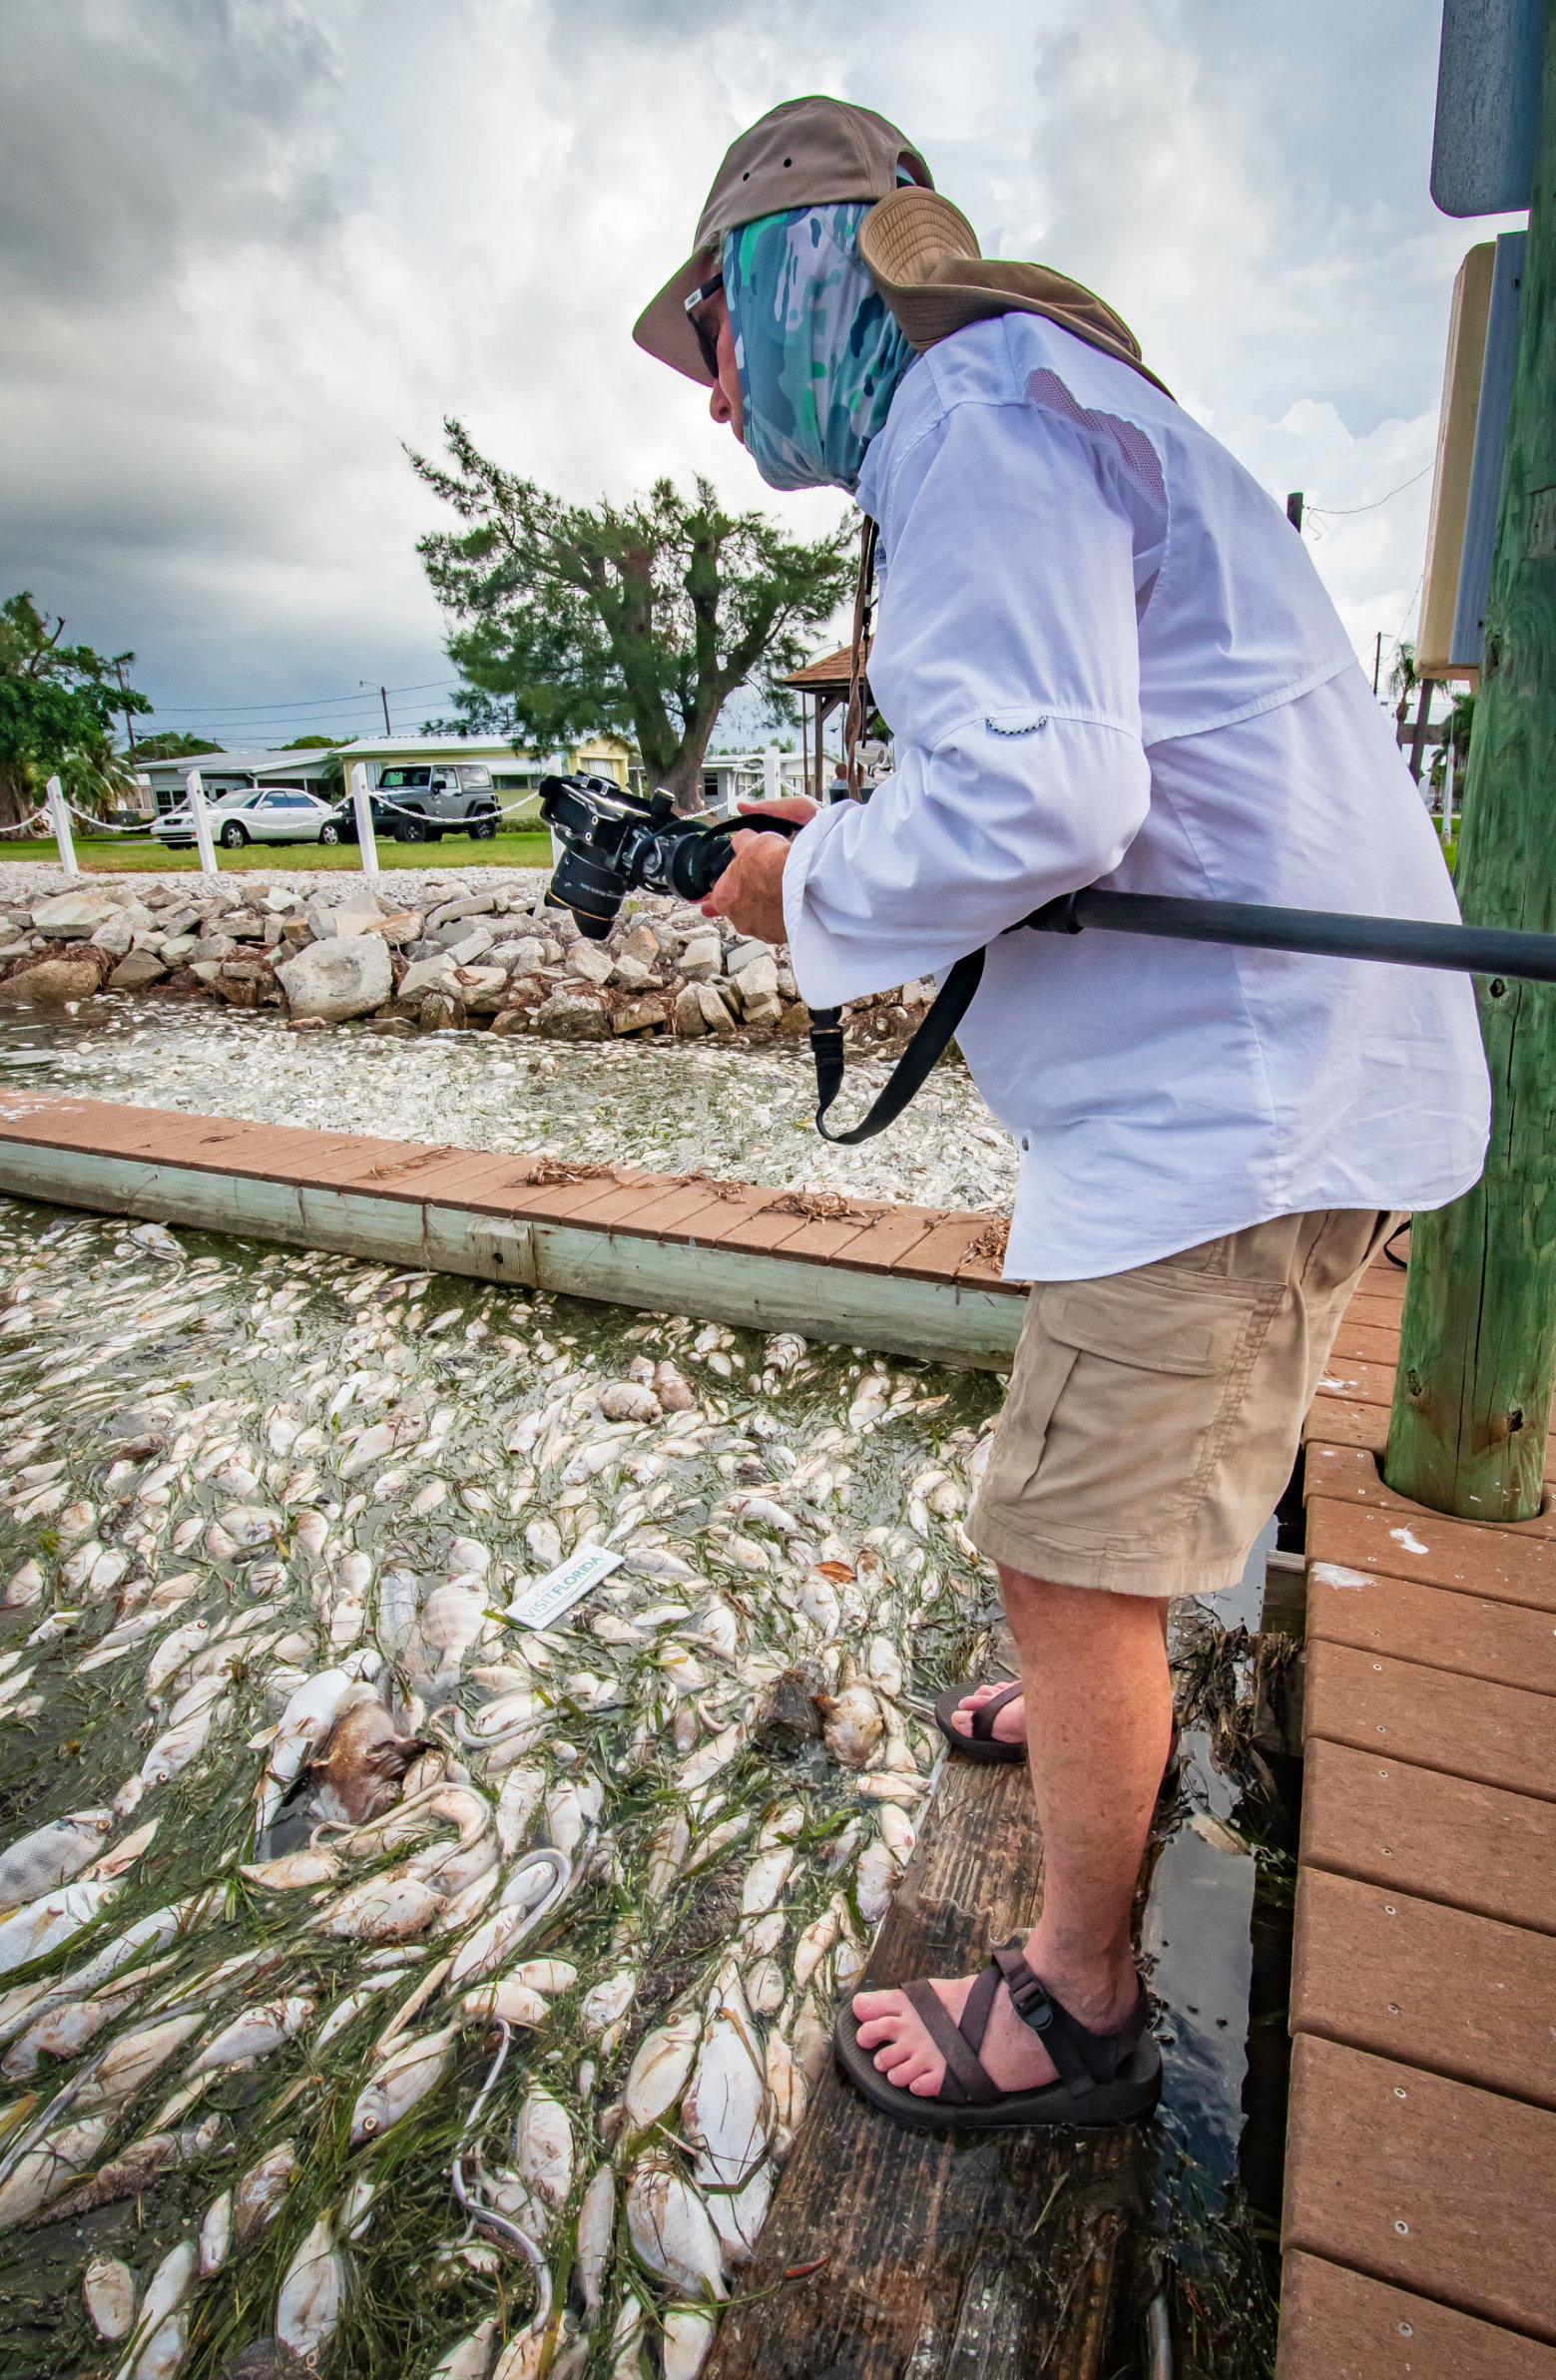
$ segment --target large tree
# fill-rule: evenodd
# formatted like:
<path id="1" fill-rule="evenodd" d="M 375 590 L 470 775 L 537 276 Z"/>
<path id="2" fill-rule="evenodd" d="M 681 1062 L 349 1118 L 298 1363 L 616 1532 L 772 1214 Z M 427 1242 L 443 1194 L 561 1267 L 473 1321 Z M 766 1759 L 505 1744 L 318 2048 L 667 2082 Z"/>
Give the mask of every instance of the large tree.
<path id="1" fill-rule="evenodd" d="M 482 456 L 457 420 L 444 423 L 451 470 L 412 453 L 413 468 L 468 527 L 426 536 L 417 545 L 433 590 L 455 627 L 446 649 L 466 683 L 454 701 L 459 723 L 466 731 L 503 732 L 545 750 L 592 732 L 613 731 L 636 741 L 651 780 L 672 790 L 683 810 L 701 807 L 701 767 L 710 735 L 728 696 L 747 684 L 758 689 L 778 716 L 792 716 L 792 704 L 778 682 L 806 659 L 809 637 L 834 611 L 851 584 L 849 521 L 813 544 L 789 541 L 762 513 L 729 514 L 701 477 L 689 502 L 667 478 L 627 505 L 573 506 Z"/>
<path id="2" fill-rule="evenodd" d="M 63 618 L 49 622 L 25 590 L 0 605 L 0 829 L 14 825 L 35 809 L 48 774 L 59 773 L 68 795 L 82 807 L 101 808 L 124 788 L 130 773 L 112 744 L 116 714 L 149 713 L 153 707 L 145 697 L 121 684 L 121 668 L 133 666 L 133 653 L 106 659 L 87 645 L 65 646 Z"/>

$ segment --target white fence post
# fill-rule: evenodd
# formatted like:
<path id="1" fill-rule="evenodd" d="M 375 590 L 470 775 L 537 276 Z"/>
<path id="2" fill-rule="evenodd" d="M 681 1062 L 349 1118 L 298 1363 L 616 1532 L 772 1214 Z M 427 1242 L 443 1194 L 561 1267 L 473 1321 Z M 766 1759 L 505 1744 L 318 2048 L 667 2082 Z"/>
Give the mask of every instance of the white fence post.
<path id="1" fill-rule="evenodd" d="M 763 755 L 764 778 L 763 797 L 765 801 L 771 802 L 779 798 L 783 791 L 780 768 L 780 756 L 777 746 L 770 743 L 765 749 Z"/>
<path id="2" fill-rule="evenodd" d="M 186 782 L 188 799 L 203 873 L 214 875 L 219 872 L 204 795 L 202 774 L 198 768 L 188 771 Z"/>
<path id="3" fill-rule="evenodd" d="M 75 877 L 80 873 L 75 854 L 69 813 L 60 777 L 55 773 L 47 779 L 47 805 L 62 867 L 67 876 Z"/>
<path id="4" fill-rule="evenodd" d="M 351 776 L 352 802 L 363 873 L 375 876 L 379 872 L 370 800 L 367 789 L 365 763 L 352 764 Z"/>

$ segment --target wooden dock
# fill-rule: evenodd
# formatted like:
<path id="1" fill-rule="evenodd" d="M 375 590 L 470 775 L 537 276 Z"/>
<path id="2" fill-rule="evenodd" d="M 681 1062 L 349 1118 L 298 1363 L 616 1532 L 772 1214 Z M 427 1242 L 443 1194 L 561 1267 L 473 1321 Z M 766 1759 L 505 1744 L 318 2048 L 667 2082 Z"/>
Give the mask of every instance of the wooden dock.
<path id="1" fill-rule="evenodd" d="M 772 1331 L 777 1330 L 974 1367 L 1008 1369 L 1025 1311 L 1025 1287 L 1001 1281 L 987 1215 L 584 1165 L 264 1125 L 14 1090 L 0 1091 L 0 1193 L 284 1242 Z"/>
<path id="2" fill-rule="evenodd" d="M 1556 2380 L 1556 1513 L 1507 1529 L 1457 1521 L 1406 1502 L 1380 1483 L 1405 1275 L 1379 1261 L 1357 1289 L 1307 1425 L 1305 1768 L 1291 2021 L 1294 2051 L 1286 2177 L 1281 2380 Z"/>
<path id="3" fill-rule="evenodd" d="M 1307 1424 L 1306 1777 L 1297 1894 L 1280 2380 L 1556 2380 L 1556 1511 L 1517 1528 L 1483 1528 L 1412 1507 L 1380 1484 L 1404 1275 L 1379 1261 L 1357 1290 Z M 717 1319 L 1004 1370 L 1020 1330 L 1024 1293 L 999 1281 L 986 1217 L 280 1128 L 9 1091 L 0 1093 L 0 1191 Z M 1139 2187 L 1134 2134 L 984 2141 L 889 2127 L 828 2072 L 796 2145 L 744 2291 L 776 2290 L 726 2316 L 710 2380 L 982 2380 L 1040 2370 L 1055 2380 L 1092 2380 L 1125 2364 L 1139 2343 L 1117 2327 Z M 870 1963 L 870 1979 L 963 1971 L 1037 1913 L 1042 1856 L 1024 1772 L 949 1765 Z M 807 2279 L 781 2276 L 827 2257 Z"/>

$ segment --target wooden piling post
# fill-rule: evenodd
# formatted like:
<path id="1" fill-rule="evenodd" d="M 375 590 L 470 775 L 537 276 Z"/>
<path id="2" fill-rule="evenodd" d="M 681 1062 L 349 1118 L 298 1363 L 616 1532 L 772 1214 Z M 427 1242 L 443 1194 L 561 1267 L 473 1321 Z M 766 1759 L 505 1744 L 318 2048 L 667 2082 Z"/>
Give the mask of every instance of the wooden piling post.
<path id="1" fill-rule="evenodd" d="M 1387 1485 L 1420 1504 L 1492 1523 L 1530 1518 L 1540 1510 L 1556 1348 L 1556 987 L 1489 979 L 1475 985 L 1494 1092 L 1491 1138 L 1484 1178 L 1464 1197 L 1416 1220 L 1386 1461 Z M 1480 688 L 1477 697 L 1458 841 L 1457 885 L 1465 921 L 1556 932 L 1556 0 L 1547 0 L 1540 117 L 1517 355 Z"/>

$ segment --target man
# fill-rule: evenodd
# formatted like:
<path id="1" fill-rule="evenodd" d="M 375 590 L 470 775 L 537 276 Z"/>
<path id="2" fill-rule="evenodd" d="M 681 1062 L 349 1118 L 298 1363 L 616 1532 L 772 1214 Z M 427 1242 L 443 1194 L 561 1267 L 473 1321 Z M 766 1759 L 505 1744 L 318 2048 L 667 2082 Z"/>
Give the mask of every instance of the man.
<path id="1" fill-rule="evenodd" d="M 1168 1602 L 1233 1586 L 1292 1469 L 1305 1412 L 1352 1286 L 1401 1210 L 1445 1202 L 1478 1177 L 1489 1099 L 1470 986 L 1458 976 L 1095 933 L 1072 939 L 1010 930 L 1046 899 L 1085 885 L 1452 921 L 1454 899 L 1426 814 L 1304 549 L 1274 503 L 1147 372 L 1128 328 L 1091 293 L 1040 266 L 988 262 L 903 136 L 868 111 L 810 98 L 774 111 L 729 151 L 686 263 L 638 323 L 639 342 L 702 384 L 773 486 L 844 485 L 878 526 L 882 590 L 869 684 L 895 738 L 896 770 L 869 801 L 821 811 L 792 840 L 747 835 L 707 906 L 753 936 L 787 942 L 801 995 L 824 1007 L 941 969 L 986 943 L 988 964 L 959 1038 L 979 1088 L 1021 1153 L 1006 1271 L 1035 1284 L 1007 1398 L 968 1528 L 998 1570 L 1021 1667 L 1020 1692 L 952 1692 L 941 1713 L 956 1750 L 1029 1760 L 1046 1861 L 1041 1920 L 981 1976 L 860 1994 L 838 2022 L 837 2053 L 861 2091 L 901 2120 L 975 2127 L 1133 2121 L 1155 2105 L 1161 2068 L 1131 1950 L 1131 1894 L 1175 1733 L 1165 1643 Z"/>

